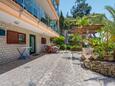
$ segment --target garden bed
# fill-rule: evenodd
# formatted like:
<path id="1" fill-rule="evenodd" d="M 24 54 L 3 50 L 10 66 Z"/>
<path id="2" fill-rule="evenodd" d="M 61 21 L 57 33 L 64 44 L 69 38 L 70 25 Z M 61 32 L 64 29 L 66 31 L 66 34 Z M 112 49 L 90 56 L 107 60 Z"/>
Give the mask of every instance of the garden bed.
<path id="1" fill-rule="evenodd" d="M 109 62 L 95 61 L 84 61 L 84 66 L 89 69 L 98 73 L 102 74 L 106 76 L 114 77 L 115 79 L 115 63 L 113 62 Z"/>

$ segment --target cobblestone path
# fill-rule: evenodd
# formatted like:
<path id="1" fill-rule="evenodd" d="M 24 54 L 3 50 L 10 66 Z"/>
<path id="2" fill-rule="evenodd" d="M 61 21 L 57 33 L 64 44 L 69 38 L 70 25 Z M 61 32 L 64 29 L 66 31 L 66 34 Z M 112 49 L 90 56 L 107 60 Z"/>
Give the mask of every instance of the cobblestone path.
<path id="1" fill-rule="evenodd" d="M 7 72 L 0 75 L 0 86 L 115 86 L 115 79 L 111 78 L 105 77 L 101 75 L 86 69 L 81 66 L 82 62 L 80 62 L 80 54 L 76 53 L 73 54 L 73 57 L 75 58 L 71 58 L 72 56 L 72 55 L 69 51 L 68 53 L 50 54 L 42 56 L 41 57 L 34 60 L 16 68 L 12 70 Z"/>

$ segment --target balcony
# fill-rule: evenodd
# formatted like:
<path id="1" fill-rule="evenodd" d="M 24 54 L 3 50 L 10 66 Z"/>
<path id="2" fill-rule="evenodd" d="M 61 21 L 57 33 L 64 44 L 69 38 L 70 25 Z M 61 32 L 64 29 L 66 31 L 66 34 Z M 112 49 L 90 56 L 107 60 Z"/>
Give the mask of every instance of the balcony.
<path id="1" fill-rule="evenodd" d="M 44 18 L 46 19 L 42 18 L 41 20 L 42 22 L 46 24 L 46 25 L 50 27 L 55 31 L 58 33 L 59 33 L 59 29 L 57 23 L 57 21 L 53 20 L 52 20 L 48 17 Z"/>
<path id="2" fill-rule="evenodd" d="M 35 17 L 39 19 L 44 18 L 45 18 L 45 14 L 46 15 L 43 9 L 37 4 L 36 5 L 36 1 L 34 0 L 13 0 L 23 8 L 26 10 Z"/>
<path id="3" fill-rule="evenodd" d="M 54 7 L 58 15 L 59 15 L 59 0 L 51 0 Z"/>
<path id="4" fill-rule="evenodd" d="M 48 18 L 48 16 L 45 12 L 42 7 L 40 7 L 37 3 L 36 5 L 36 0 L 12 0 L 14 1 L 18 4 L 24 9 L 27 11 L 33 16 L 41 21 L 49 27 L 51 27 L 54 31 L 58 32 L 57 27 L 57 25 L 56 22 L 54 26 L 56 27 L 51 26 L 50 22 L 51 20 L 49 16 Z"/>

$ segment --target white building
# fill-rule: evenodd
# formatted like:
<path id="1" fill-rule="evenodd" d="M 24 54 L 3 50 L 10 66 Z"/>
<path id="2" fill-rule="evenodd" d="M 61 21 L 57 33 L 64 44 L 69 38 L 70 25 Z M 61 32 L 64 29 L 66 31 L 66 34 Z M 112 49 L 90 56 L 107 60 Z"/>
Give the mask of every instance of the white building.
<path id="1" fill-rule="evenodd" d="M 50 38 L 53 37 L 57 37 L 59 36 L 58 31 L 59 33 L 59 19 L 58 15 L 59 9 L 59 0 L 0 0 L 0 64 L 14 60 L 18 58 L 19 58 L 20 55 L 17 49 L 21 49 L 21 48 L 26 47 L 31 47 L 30 54 L 38 53 L 42 50 L 42 46 L 45 44 L 50 44 Z M 21 53 L 24 50 L 22 49 Z"/>

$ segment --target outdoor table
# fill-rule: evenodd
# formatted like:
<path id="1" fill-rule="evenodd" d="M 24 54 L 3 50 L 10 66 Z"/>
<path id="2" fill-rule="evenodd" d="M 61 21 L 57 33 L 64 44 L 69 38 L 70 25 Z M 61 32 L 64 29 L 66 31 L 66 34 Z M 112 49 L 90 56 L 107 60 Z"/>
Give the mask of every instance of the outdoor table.
<path id="1" fill-rule="evenodd" d="M 20 54 L 19 59 L 27 59 L 25 58 L 29 57 L 29 52 L 31 48 L 32 47 L 20 47 L 22 48 L 17 48 L 18 53 Z"/>

